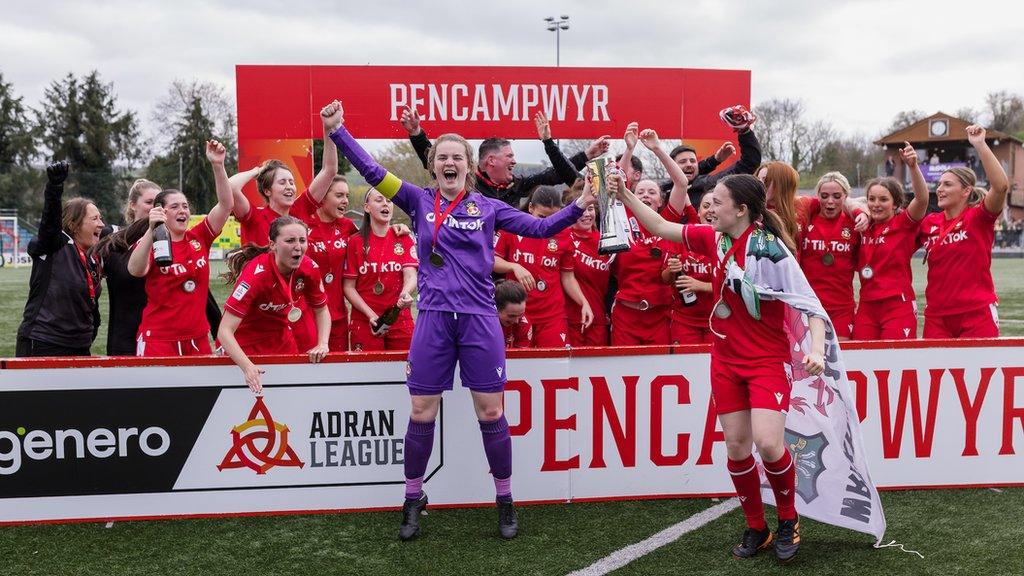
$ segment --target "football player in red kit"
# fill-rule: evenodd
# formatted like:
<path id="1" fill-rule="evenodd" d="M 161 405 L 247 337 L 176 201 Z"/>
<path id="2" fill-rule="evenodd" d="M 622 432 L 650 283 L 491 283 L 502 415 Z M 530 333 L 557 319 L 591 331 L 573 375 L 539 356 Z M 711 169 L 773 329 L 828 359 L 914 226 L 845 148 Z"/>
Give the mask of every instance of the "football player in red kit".
<path id="1" fill-rule="evenodd" d="M 305 309 L 314 311 L 318 337 L 316 346 L 306 351 L 311 362 L 318 362 L 327 355 L 330 329 L 330 314 L 327 308 L 327 299 L 318 267 L 305 253 L 307 248 L 307 230 L 303 221 L 291 216 L 283 216 L 272 222 L 269 232 L 270 245 L 266 247 L 247 246 L 229 257 L 227 279 L 235 282 L 235 288 L 225 304 L 225 313 L 217 336 L 228 355 L 242 371 L 247 384 L 254 393 L 262 393 L 261 371 L 248 357 L 254 354 L 292 354 L 300 351 L 292 333 L 292 327 L 300 320 L 303 313 L 297 301 L 304 298 L 308 305 Z"/>
<path id="2" fill-rule="evenodd" d="M 941 175 L 936 191 L 938 206 L 943 211 L 928 215 L 921 221 L 920 234 L 925 246 L 928 271 L 924 333 L 924 338 L 968 338 L 997 337 L 999 333 L 996 305 L 998 300 L 991 273 L 991 253 L 994 241 L 994 226 L 1004 207 L 1009 187 L 1007 175 L 986 141 L 986 129 L 972 124 L 967 129 L 968 140 L 975 149 L 989 181 L 988 192 L 976 187 L 976 174 L 969 168 L 952 168 Z"/>
<path id="3" fill-rule="evenodd" d="M 145 278 L 147 300 L 137 338 L 137 356 L 182 356 L 210 354 L 209 327 L 205 311 L 209 284 L 209 251 L 213 242 L 221 232 L 231 212 L 233 202 L 230 184 L 224 166 L 226 150 L 218 141 L 207 141 L 206 154 L 215 175 L 217 203 L 203 220 L 189 230 L 188 223 L 191 213 L 187 197 L 178 190 L 162 190 L 154 199 L 154 205 L 148 215 L 149 228 L 133 248 L 126 267 L 132 276 Z M 172 265 L 162 267 L 154 265 L 153 248 L 153 228 L 163 223 L 171 239 Z"/>
<path id="4" fill-rule="evenodd" d="M 850 190 L 850 183 L 840 172 L 828 172 L 819 179 L 816 187 L 817 211 L 810 215 L 799 245 L 800 263 L 809 282 L 831 319 L 839 340 L 849 340 L 853 331 L 855 304 L 853 292 L 853 279 L 857 266 L 860 241 L 860 234 L 856 232 L 854 218 L 844 211 Z"/>
<path id="5" fill-rule="evenodd" d="M 670 324 L 670 339 L 672 344 L 692 344 L 712 342 L 709 320 L 714 303 L 711 280 L 713 262 L 703 254 L 691 250 L 683 243 L 672 242 L 670 246 L 665 266 L 662 271 L 662 280 L 673 286 L 678 294 L 673 300 Z M 701 197 L 699 209 L 695 211 L 688 203 L 684 212 L 683 223 L 695 224 L 699 223 L 706 224 L 711 203 L 712 188 Z"/>
<path id="6" fill-rule="evenodd" d="M 392 201 L 371 187 L 365 197 L 363 224 L 359 233 L 350 237 L 348 257 L 344 278 L 344 292 L 352 307 L 350 346 L 352 351 L 407 350 L 411 341 L 414 325 L 410 309 L 416 289 L 418 261 L 414 237 L 407 235 L 399 237 L 390 224 L 395 208 Z M 392 306 L 398 306 L 401 310 L 396 321 L 382 333 L 373 334 L 373 326 L 380 316 Z"/>
<path id="7" fill-rule="evenodd" d="M 580 287 L 574 273 L 573 245 L 568 232 L 564 231 L 551 238 L 530 238 L 507 232 L 501 233 L 495 246 L 495 273 L 507 274 L 507 279 L 520 281 L 527 290 L 527 304 L 533 329 L 533 347 L 565 347 L 568 343 L 568 324 L 577 318 L 566 318 L 566 295 L 581 308 L 579 320 L 585 329 L 593 320 L 593 312 Z M 561 194 L 551 186 L 538 186 L 530 197 L 528 208 L 531 215 L 542 218 L 558 212 L 561 208 Z"/>
<path id="8" fill-rule="evenodd" d="M 905 197 L 903 188 L 896 179 L 889 177 L 871 179 L 865 186 L 867 207 L 872 223 L 862 234 L 858 266 L 861 287 L 855 320 L 853 338 L 857 340 L 912 339 L 917 337 L 917 312 L 916 297 L 912 283 L 911 257 L 920 246 L 918 234 L 921 219 L 925 216 L 928 207 L 929 189 L 918 164 L 917 152 L 907 142 L 900 153 L 911 175 L 914 197 L 904 209 Z"/>

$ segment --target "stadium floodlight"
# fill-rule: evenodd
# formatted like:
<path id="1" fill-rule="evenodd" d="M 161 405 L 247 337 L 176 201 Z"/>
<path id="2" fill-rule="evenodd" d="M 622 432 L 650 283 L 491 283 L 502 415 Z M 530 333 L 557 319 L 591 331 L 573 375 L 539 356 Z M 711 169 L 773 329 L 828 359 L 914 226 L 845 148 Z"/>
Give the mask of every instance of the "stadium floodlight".
<path id="1" fill-rule="evenodd" d="M 550 16 L 543 18 L 546 23 L 546 29 L 556 33 L 556 67 L 560 65 L 560 32 L 569 29 L 569 15 L 562 15 L 556 20 L 555 16 Z"/>

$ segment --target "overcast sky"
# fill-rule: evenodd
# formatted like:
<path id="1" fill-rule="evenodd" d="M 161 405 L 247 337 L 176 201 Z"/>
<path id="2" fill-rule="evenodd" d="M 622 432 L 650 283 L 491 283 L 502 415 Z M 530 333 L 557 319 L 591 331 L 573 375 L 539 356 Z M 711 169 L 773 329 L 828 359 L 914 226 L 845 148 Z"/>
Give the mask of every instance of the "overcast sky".
<path id="1" fill-rule="evenodd" d="M 877 136 L 897 112 L 908 109 L 954 112 L 962 106 L 982 107 L 986 92 L 1002 89 L 1024 94 L 1024 6 L 1019 2 L 958 1 L 740 2 L 713 0 L 590 2 L 561 0 L 498 2 L 287 1 L 39 1 L 4 1 L 4 16 L 0 23 L 0 72 L 31 107 L 37 106 L 46 84 L 70 71 L 80 75 L 97 68 L 107 82 L 114 82 L 121 106 L 137 111 L 151 131 L 151 108 L 174 78 L 197 78 L 222 84 L 233 97 L 235 64 L 508 65 L 543 66 L 555 64 L 555 39 L 542 20 L 544 16 L 569 14 L 572 28 L 562 33 L 561 61 L 564 66 L 622 66 L 751 69 L 753 103 L 780 96 L 804 99 L 810 117 L 829 119 L 840 131 Z"/>

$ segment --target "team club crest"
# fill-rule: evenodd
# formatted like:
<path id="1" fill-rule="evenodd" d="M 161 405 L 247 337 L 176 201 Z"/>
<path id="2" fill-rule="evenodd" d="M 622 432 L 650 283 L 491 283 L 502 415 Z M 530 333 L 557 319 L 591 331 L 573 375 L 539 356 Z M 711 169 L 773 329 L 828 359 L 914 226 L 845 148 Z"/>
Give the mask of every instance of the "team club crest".
<path id="1" fill-rule="evenodd" d="M 817 480 L 825 469 L 822 454 L 829 444 L 824 435 L 820 432 L 811 436 L 805 436 L 786 428 L 785 433 L 786 445 L 790 448 L 796 468 L 796 491 L 807 504 L 818 498 Z"/>
<path id="2" fill-rule="evenodd" d="M 405 250 L 401 243 L 397 242 L 394 245 L 393 251 L 395 255 L 400 256 L 404 254 Z"/>
<path id="3" fill-rule="evenodd" d="M 192 239 L 189 243 L 192 248 L 197 251 L 201 251 L 202 247 L 201 243 L 197 240 L 196 239 Z"/>
<path id="4" fill-rule="evenodd" d="M 848 240 L 851 238 L 852 234 L 849 228 L 844 227 L 841 232 L 841 235 L 844 240 Z"/>
<path id="5" fill-rule="evenodd" d="M 219 471 L 236 468 L 248 468 L 261 475 L 277 466 L 297 467 L 302 468 L 304 464 L 288 443 L 289 429 L 285 424 L 274 421 L 261 395 L 257 397 L 246 421 L 232 428 L 231 432 L 232 446 L 217 467 Z"/>
<path id="6" fill-rule="evenodd" d="M 477 204 L 473 201 L 466 202 L 466 211 L 467 215 L 472 216 L 480 216 L 481 212 Z"/>
<path id="7" fill-rule="evenodd" d="M 558 243 L 556 239 L 552 238 L 548 240 L 547 249 L 550 252 L 557 252 L 558 248 Z"/>
<path id="8" fill-rule="evenodd" d="M 304 289 L 305 283 L 304 285 L 304 280 L 300 278 L 296 282 L 294 288 L 296 292 L 302 292 Z"/>

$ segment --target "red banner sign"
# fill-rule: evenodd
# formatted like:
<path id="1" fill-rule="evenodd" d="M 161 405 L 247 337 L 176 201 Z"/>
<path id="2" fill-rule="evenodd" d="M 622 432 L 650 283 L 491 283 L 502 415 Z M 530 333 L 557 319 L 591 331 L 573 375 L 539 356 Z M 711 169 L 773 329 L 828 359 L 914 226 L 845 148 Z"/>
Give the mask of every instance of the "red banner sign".
<path id="1" fill-rule="evenodd" d="M 605 134 L 620 138 L 628 122 L 638 121 L 642 128 L 654 128 L 662 138 L 686 140 L 700 149 L 713 148 L 734 135 L 717 118 L 720 109 L 737 104 L 750 105 L 750 72 L 725 70 L 625 68 L 331 66 L 264 66 L 242 65 L 236 67 L 240 164 L 244 169 L 272 156 L 295 165 L 300 186 L 311 181 L 310 139 L 322 137 L 318 109 L 335 98 L 344 102 L 346 126 L 360 139 L 403 139 L 408 137 L 398 121 L 405 106 L 417 109 L 429 134 L 455 132 L 473 140 L 497 136 L 513 139 L 536 139 L 533 117 L 540 110 L 550 117 L 555 138 L 588 139 Z"/>

